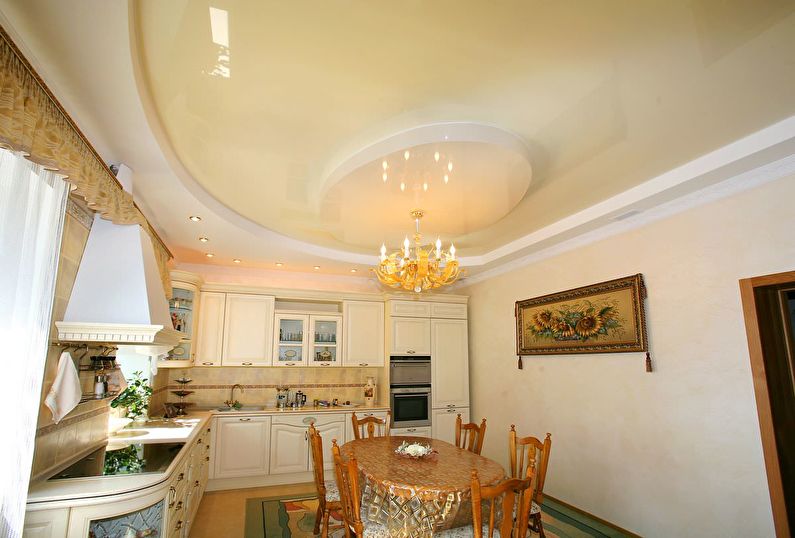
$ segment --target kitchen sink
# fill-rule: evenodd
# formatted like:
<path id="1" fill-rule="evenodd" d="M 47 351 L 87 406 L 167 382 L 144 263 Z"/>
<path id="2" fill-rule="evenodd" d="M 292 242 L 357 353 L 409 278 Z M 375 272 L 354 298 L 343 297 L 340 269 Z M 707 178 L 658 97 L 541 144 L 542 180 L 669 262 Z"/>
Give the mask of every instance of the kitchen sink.
<path id="1" fill-rule="evenodd" d="M 256 411 L 261 411 L 266 408 L 263 406 L 244 406 L 237 408 L 225 406 L 216 408 L 217 411 L 226 412 L 235 412 Z"/>

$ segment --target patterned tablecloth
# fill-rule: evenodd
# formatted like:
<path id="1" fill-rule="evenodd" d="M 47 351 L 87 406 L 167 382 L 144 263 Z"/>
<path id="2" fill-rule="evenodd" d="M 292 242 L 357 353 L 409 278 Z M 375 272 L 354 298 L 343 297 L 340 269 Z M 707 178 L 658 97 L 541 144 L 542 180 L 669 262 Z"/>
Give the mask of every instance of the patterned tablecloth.
<path id="1" fill-rule="evenodd" d="M 423 438 L 395 437 L 380 437 L 350 441 L 341 447 L 343 455 L 348 456 L 352 454 L 357 458 L 362 480 L 362 506 L 368 521 L 384 525 L 391 536 L 402 537 L 427 536 L 439 530 L 471 524 L 471 470 L 476 469 L 482 485 L 493 484 L 505 477 L 504 469 L 494 461 L 439 440 Z M 438 453 L 429 458 L 413 459 L 396 454 L 395 449 L 407 439 L 430 444 Z"/>

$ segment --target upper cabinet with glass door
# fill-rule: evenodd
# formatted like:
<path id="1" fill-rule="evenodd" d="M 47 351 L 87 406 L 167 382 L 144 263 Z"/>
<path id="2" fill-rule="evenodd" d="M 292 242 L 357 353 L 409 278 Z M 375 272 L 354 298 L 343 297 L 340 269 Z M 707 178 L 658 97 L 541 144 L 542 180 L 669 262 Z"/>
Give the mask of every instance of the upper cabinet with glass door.
<path id="1" fill-rule="evenodd" d="M 341 364 L 342 355 L 341 351 L 342 315 L 310 315 L 311 353 L 309 359 L 309 366 L 337 366 Z"/>
<path id="2" fill-rule="evenodd" d="M 181 333 L 181 341 L 175 348 L 170 351 L 165 359 L 158 361 L 158 367 L 178 367 L 182 368 L 192 366 L 195 353 L 194 345 L 197 326 L 197 317 L 199 298 L 199 287 L 202 281 L 192 275 L 175 270 L 172 274 L 172 295 L 169 301 L 169 312 L 173 328 Z"/>
<path id="3" fill-rule="evenodd" d="M 309 316 L 300 314 L 275 313 L 275 329 L 273 366 L 303 366 L 307 364 L 309 325 Z"/>

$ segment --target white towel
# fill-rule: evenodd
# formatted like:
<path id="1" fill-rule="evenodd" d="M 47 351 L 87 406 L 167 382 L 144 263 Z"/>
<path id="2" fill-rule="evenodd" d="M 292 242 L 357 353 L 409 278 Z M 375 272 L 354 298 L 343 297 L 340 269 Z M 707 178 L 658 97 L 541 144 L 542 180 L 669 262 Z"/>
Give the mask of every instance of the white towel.
<path id="1" fill-rule="evenodd" d="M 78 405 L 82 396 L 82 389 L 78 373 L 70 354 L 67 352 L 63 352 L 60 357 L 56 377 L 50 390 L 45 399 L 45 403 L 52 413 L 53 419 L 56 424 L 66 415 Z"/>

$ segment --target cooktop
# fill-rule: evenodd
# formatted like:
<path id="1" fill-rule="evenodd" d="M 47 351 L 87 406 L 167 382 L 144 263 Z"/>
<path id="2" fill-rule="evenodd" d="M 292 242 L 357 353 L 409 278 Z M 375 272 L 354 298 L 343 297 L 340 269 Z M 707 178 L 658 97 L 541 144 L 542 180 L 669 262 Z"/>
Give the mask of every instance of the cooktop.
<path id="1" fill-rule="evenodd" d="M 50 480 L 78 478 L 99 477 L 165 472 L 185 443 L 139 443 L 109 444 L 95 451 L 53 476 Z"/>

